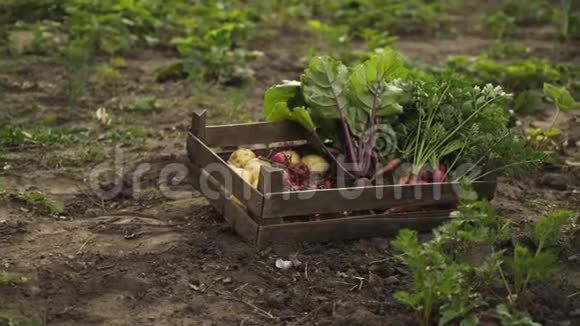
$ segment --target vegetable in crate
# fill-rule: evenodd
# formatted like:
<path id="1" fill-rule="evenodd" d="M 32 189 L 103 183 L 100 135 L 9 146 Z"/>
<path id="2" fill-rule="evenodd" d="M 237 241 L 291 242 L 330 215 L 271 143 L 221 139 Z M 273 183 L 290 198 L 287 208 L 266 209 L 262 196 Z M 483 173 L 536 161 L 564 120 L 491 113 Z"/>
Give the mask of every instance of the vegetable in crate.
<path id="1" fill-rule="evenodd" d="M 410 171 L 399 171 L 399 183 L 408 184 L 454 181 L 461 179 L 475 180 L 493 172 L 515 173 L 540 164 L 547 158 L 543 155 L 529 150 L 524 143 L 508 126 L 508 112 L 505 106 L 510 97 L 498 86 L 487 85 L 483 88 L 475 86 L 460 75 L 450 73 L 410 71 L 405 68 L 402 60 L 394 50 L 387 50 L 372 57 L 365 62 L 350 69 L 338 61 L 328 57 L 317 57 L 312 59 L 300 81 L 287 81 L 270 89 L 265 93 L 264 110 L 267 121 L 289 120 L 298 122 L 311 132 L 314 143 L 325 153 L 352 184 L 365 185 L 373 181 L 380 175 L 393 172 L 404 161 L 411 163 Z M 469 163 L 473 166 L 462 173 L 452 173 L 454 168 L 465 163 Z M 490 169 L 488 164 L 497 160 L 502 166 L 497 169 Z M 488 168 L 487 173 L 476 172 L 480 169 Z"/>
<path id="2" fill-rule="evenodd" d="M 332 158 L 342 172 L 351 178 L 373 177 L 376 166 L 392 157 L 397 147 L 397 138 L 391 124 L 395 117 L 402 112 L 402 106 L 405 84 L 402 80 L 408 73 L 400 57 L 394 50 L 387 50 L 350 70 L 344 64 L 329 57 L 317 57 L 312 60 L 304 73 L 300 82 L 285 82 L 269 89 L 265 94 L 264 109 L 266 119 L 270 121 L 289 120 L 296 121 L 312 132 L 324 152 Z M 321 139 L 330 139 L 332 148 L 327 148 Z M 337 157 L 344 158 L 343 163 Z"/>
<path id="3" fill-rule="evenodd" d="M 455 173 L 452 181 L 459 179 L 477 180 L 492 172 L 517 172 L 541 164 L 545 159 L 544 155 L 527 149 L 523 140 L 515 136 L 513 131 L 508 126 L 509 115 L 506 105 L 512 96 L 503 91 L 501 87 L 488 84 L 483 87 L 475 86 L 456 75 L 444 73 L 440 74 L 435 73 L 413 81 L 414 87 L 413 104 L 406 108 L 406 114 L 400 117 L 401 124 L 396 127 L 403 140 L 402 153 L 403 158 L 412 164 L 411 173 L 408 183 L 424 182 L 431 171 L 433 182 L 442 182 L 449 181 L 449 175 L 455 167 L 465 164 L 472 167 L 462 169 L 463 173 Z M 495 160 L 502 166 L 496 169 L 488 165 Z M 488 168 L 488 172 L 476 172 Z"/>

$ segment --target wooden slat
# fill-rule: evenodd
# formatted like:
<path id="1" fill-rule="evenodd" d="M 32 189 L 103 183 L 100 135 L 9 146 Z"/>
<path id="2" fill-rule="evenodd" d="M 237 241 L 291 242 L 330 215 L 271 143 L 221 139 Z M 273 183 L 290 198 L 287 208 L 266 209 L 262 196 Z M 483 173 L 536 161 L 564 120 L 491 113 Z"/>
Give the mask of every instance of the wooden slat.
<path id="1" fill-rule="evenodd" d="M 286 216 L 296 216 L 320 213 L 320 214 L 347 211 L 358 211 L 372 209 L 384 209 L 394 207 L 419 206 L 425 206 L 439 204 L 448 204 L 457 202 L 457 196 L 454 191 L 454 187 L 460 188 L 460 184 L 452 183 L 445 183 L 441 184 L 409 185 L 394 185 L 354 188 L 329 189 L 289 192 L 274 193 L 264 200 L 264 207 L 262 213 L 262 218 L 276 218 Z M 496 183 L 481 182 L 476 185 L 479 197 L 492 196 Z"/>
<path id="2" fill-rule="evenodd" d="M 187 141 L 187 147 L 188 157 L 192 164 L 206 171 L 226 188 L 234 196 L 255 216 L 261 216 L 262 209 L 263 195 L 245 181 L 237 174 L 228 167 L 227 163 L 195 136 L 188 132 Z M 227 184 L 226 180 L 231 180 L 231 184 Z M 228 175 L 228 178 L 223 177 Z"/>
<path id="3" fill-rule="evenodd" d="M 241 236 L 244 240 L 252 245 L 256 245 L 257 238 L 259 226 L 252 218 L 248 216 L 246 211 L 235 203 L 234 201 L 227 201 L 225 204 L 225 210 L 224 215 L 226 219 L 233 221 L 233 227 L 236 233 Z"/>
<path id="4" fill-rule="evenodd" d="M 262 122 L 242 124 L 221 125 L 215 126 L 208 126 L 205 131 L 206 135 L 205 143 L 210 147 L 237 146 L 255 144 L 264 144 L 278 142 L 301 140 L 305 140 L 305 131 L 303 127 L 296 123 L 288 121 L 280 122 Z"/>
<path id="5" fill-rule="evenodd" d="M 204 110 L 199 113 L 195 112 L 192 115 L 192 122 L 190 130 L 190 132 L 201 140 L 205 140 L 206 136 L 206 130 L 207 112 L 208 111 Z"/>
<path id="6" fill-rule="evenodd" d="M 204 178 L 208 178 L 210 176 L 202 170 L 198 167 L 194 165 L 190 162 L 186 162 L 189 170 L 189 177 L 194 189 L 200 191 L 200 184 L 201 176 L 205 173 Z M 209 183 L 210 187 L 220 195 L 215 198 L 208 198 L 206 195 L 206 198 L 210 204 L 214 207 L 215 210 L 221 214 L 224 214 L 224 203 L 226 199 L 224 195 L 220 190 L 213 186 Z"/>
<path id="7" fill-rule="evenodd" d="M 258 248 L 263 248 L 272 245 L 281 245 L 279 244 L 291 245 L 302 242 L 317 242 L 336 241 L 375 237 L 383 237 L 396 235 L 399 230 L 405 228 L 413 229 L 419 231 L 428 231 L 440 224 L 449 217 L 450 211 L 447 210 L 443 211 L 408 213 L 402 213 L 400 217 L 392 217 L 396 215 L 382 216 L 370 216 L 352 217 L 311 222 L 289 223 L 285 224 L 260 226 L 257 242 Z"/>
<path id="8" fill-rule="evenodd" d="M 270 193 L 277 193 L 283 191 L 283 170 L 279 168 L 273 167 L 263 166 L 260 170 L 259 178 L 258 183 L 258 190 L 266 197 L 268 197 Z"/>

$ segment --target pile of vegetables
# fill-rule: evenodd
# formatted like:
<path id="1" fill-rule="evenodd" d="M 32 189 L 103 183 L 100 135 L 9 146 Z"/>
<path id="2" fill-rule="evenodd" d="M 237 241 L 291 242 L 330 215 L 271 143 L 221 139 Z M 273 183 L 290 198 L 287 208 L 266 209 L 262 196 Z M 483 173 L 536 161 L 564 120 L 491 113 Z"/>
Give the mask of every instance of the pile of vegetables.
<path id="1" fill-rule="evenodd" d="M 232 153 L 228 161 L 229 166 L 239 175 L 254 188 L 257 188 L 260 173 L 260 169 L 264 166 L 281 168 L 283 172 L 284 189 L 291 190 L 317 189 L 332 188 L 332 181 L 326 177 L 331 165 L 321 156 L 314 154 L 306 155 L 302 157 L 299 153 L 293 150 L 280 151 L 273 154 L 269 157 L 257 157 L 255 153 L 249 149 L 244 148 L 240 148 Z"/>
<path id="2" fill-rule="evenodd" d="M 399 54 L 387 48 L 359 65 L 349 67 L 330 57 L 314 57 L 299 81 L 286 81 L 269 89 L 265 94 L 264 113 L 268 121 L 290 120 L 299 123 L 311 133 L 313 150 L 324 156 L 298 158 L 298 154 L 277 153 L 258 164 L 279 164 L 285 169 L 287 183 L 291 189 L 318 188 L 334 184 L 338 186 L 365 186 L 375 184 L 407 184 L 438 183 L 450 181 L 475 181 L 493 172 L 516 173 L 541 164 L 546 157 L 527 148 L 524 141 L 507 125 L 510 115 L 507 107 L 512 97 L 499 87 L 488 84 L 481 87 L 459 75 L 448 72 L 426 72 L 409 69 Z M 313 162 L 324 166 L 324 172 L 333 171 L 332 177 L 323 175 L 322 182 L 305 182 L 316 169 Z M 255 185 L 258 173 L 250 169 L 251 174 L 244 178 Z M 249 170 L 242 164 L 236 164 L 235 152 L 230 161 L 236 168 Z"/>

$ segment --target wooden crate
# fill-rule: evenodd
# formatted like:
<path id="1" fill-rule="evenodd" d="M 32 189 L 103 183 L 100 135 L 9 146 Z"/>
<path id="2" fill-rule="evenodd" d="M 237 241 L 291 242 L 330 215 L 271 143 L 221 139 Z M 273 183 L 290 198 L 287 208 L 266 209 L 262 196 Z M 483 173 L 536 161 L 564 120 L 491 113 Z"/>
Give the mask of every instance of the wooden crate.
<path id="1" fill-rule="evenodd" d="M 191 181 L 196 189 L 201 191 L 211 204 L 225 219 L 241 237 L 260 248 L 272 245 L 365 238 L 394 235 L 403 227 L 427 232 L 445 220 L 458 200 L 455 190 L 461 187 L 456 183 L 449 183 L 414 185 L 379 185 L 366 187 L 291 191 L 283 191 L 282 170 L 275 168 L 262 168 L 257 189 L 252 187 L 229 168 L 226 161 L 229 154 L 239 146 L 262 145 L 263 149 L 255 151 L 262 152 L 283 148 L 286 142 L 306 142 L 309 134 L 299 125 L 288 121 L 275 123 L 263 122 L 245 124 L 206 126 L 206 111 L 199 114 L 194 112 L 191 128 L 187 136 L 187 150 Z M 488 176 L 487 180 L 475 182 L 474 187 L 479 198 L 493 199 L 497 183 L 494 176 Z M 393 207 L 424 207 L 424 210 L 384 215 L 383 211 Z M 358 212 L 350 215 L 339 215 L 343 212 Z M 335 214 L 334 218 L 324 218 L 328 214 Z M 314 221 L 313 216 L 324 216 Z M 422 194 L 421 199 L 416 199 L 418 194 Z"/>

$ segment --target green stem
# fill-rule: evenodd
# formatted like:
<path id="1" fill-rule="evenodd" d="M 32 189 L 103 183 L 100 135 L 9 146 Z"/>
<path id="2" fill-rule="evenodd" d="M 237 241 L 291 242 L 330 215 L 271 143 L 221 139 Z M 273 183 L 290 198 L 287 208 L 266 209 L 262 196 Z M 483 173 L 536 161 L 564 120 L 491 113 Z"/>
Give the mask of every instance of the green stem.
<path id="1" fill-rule="evenodd" d="M 553 128 L 555 125 L 559 117 L 561 111 L 556 103 L 556 112 L 554 117 L 552 121 L 548 130 Z"/>

